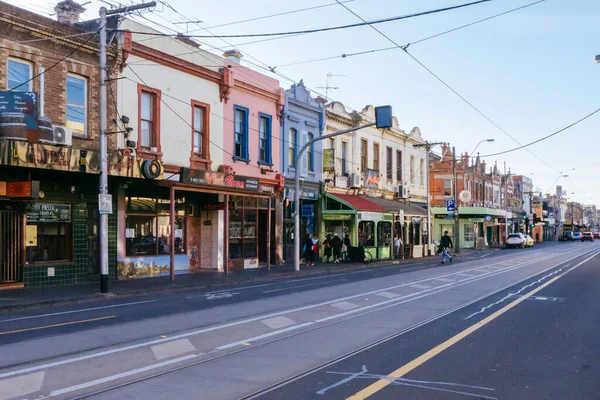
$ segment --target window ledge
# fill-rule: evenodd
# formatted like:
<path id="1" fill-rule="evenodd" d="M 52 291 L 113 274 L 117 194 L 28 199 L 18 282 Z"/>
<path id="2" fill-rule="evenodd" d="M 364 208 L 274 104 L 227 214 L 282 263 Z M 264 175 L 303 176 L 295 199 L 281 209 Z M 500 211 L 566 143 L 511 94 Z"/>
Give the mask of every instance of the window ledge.
<path id="1" fill-rule="evenodd" d="M 137 156 L 144 156 L 151 159 L 157 160 L 161 160 L 163 155 L 163 153 L 159 151 L 155 152 L 151 151 L 152 150 L 142 148 L 139 148 L 136 150 Z"/>
<path id="2" fill-rule="evenodd" d="M 268 162 L 258 161 L 257 164 L 260 165 L 272 167 L 274 164 L 272 162 Z"/>
<path id="3" fill-rule="evenodd" d="M 232 156 L 232 160 L 235 162 L 236 161 L 246 162 L 245 163 L 249 164 L 251 160 L 249 159 L 244 158 L 236 156 Z"/>
<path id="4" fill-rule="evenodd" d="M 93 139 L 87 136 L 84 136 L 72 135 L 72 139 L 75 140 L 81 140 L 88 141 L 92 141 Z"/>

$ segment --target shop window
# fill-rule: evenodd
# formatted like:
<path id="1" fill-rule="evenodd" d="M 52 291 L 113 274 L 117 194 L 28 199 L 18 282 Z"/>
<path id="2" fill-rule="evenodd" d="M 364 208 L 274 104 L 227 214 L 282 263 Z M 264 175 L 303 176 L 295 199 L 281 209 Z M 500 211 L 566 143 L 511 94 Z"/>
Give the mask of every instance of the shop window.
<path id="1" fill-rule="evenodd" d="M 272 116 L 260 113 L 259 116 L 259 163 L 268 165 L 272 165 L 271 147 L 272 137 Z"/>
<path id="2" fill-rule="evenodd" d="M 348 143 L 344 141 L 342 141 L 342 157 L 341 161 L 342 165 L 342 175 L 344 175 L 345 176 L 348 172 L 347 157 L 348 159 Z"/>
<path id="3" fill-rule="evenodd" d="M 393 178 L 393 173 L 392 162 L 393 164 L 392 157 L 392 148 L 387 146 L 386 151 L 386 175 L 387 181 L 391 183 Z"/>
<path id="4" fill-rule="evenodd" d="M 445 197 L 449 197 L 452 196 L 452 179 L 444 179 L 444 195 Z"/>
<path id="5" fill-rule="evenodd" d="M 399 185 L 403 184 L 402 169 L 402 151 L 398 150 L 396 152 L 396 180 L 398 185 Z"/>
<path id="6" fill-rule="evenodd" d="M 138 85 L 138 99 L 140 112 L 139 117 L 139 147 L 144 150 L 156 151 L 160 151 L 160 91 L 149 87 Z"/>
<path id="7" fill-rule="evenodd" d="M 380 171 L 379 154 L 379 144 L 377 143 L 373 143 L 373 168 L 374 170 L 379 172 Z"/>
<path id="8" fill-rule="evenodd" d="M 372 221 L 359 221 L 359 245 L 370 247 L 375 246 L 375 223 Z"/>
<path id="9" fill-rule="evenodd" d="M 248 146 L 248 118 L 249 110 L 246 108 L 238 106 L 234 106 L 234 158 L 245 161 L 249 161 Z"/>
<path id="10" fill-rule="evenodd" d="M 193 130 L 192 147 L 192 157 L 206 160 L 210 160 L 210 106 L 211 105 L 192 100 L 192 126 Z"/>
<path id="11" fill-rule="evenodd" d="M 26 214 L 27 224 L 26 232 L 27 250 L 26 258 L 28 263 L 63 261 L 67 262 L 73 260 L 73 241 L 71 211 L 71 204 L 66 204 L 35 203 L 27 206 Z"/>
<path id="12" fill-rule="evenodd" d="M 241 206 L 234 209 L 236 210 L 231 210 L 229 216 L 229 256 L 231 259 L 248 258 L 257 258 L 257 199 L 253 197 L 246 197 L 234 196 L 233 203 Z"/>
<path id="13" fill-rule="evenodd" d="M 465 224 L 467 225 L 464 225 L 464 240 L 467 241 L 474 241 L 474 229 L 473 225 L 469 224 Z"/>
<path id="14" fill-rule="evenodd" d="M 361 171 L 362 172 L 364 172 L 367 167 L 368 158 L 367 157 L 367 141 L 363 139 L 361 139 L 360 155 L 361 159 L 360 163 Z"/>
<path id="15" fill-rule="evenodd" d="M 170 200 L 148 198 L 126 197 L 126 256 L 144 256 L 167 255 L 171 253 L 171 235 L 174 234 L 175 244 L 175 254 L 185 254 L 185 198 L 176 199 L 174 223 L 174 232 L 171 232 L 170 223 Z"/>
<path id="16" fill-rule="evenodd" d="M 377 240 L 378 246 L 391 246 L 392 242 L 392 223 L 387 221 L 381 221 L 383 222 L 378 222 L 377 227 Z"/>
<path id="17" fill-rule="evenodd" d="M 290 167 L 295 168 L 296 164 L 296 150 L 297 134 L 297 130 L 293 128 L 291 128 L 289 132 L 288 143 L 288 149 L 289 165 Z"/>
<path id="18" fill-rule="evenodd" d="M 307 170 L 313 172 L 314 170 L 314 157 L 313 144 L 310 144 L 307 149 Z M 307 140 L 308 142 L 313 141 L 314 137 L 312 133 L 308 133 Z"/>

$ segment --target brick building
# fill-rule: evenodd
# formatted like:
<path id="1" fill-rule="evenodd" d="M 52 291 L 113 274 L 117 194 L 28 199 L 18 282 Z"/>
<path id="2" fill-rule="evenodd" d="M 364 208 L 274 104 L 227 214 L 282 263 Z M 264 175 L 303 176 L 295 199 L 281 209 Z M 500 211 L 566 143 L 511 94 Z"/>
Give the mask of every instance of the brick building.
<path id="1" fill-rule="evenodd" d="M 99 106 L 98 29 L 89 30 L 89 23 L 79 23 L 79 16 L 85 9 L 68 0 L 56 5 L 57 20 L 50 19 L 0 1 L 0 95 L 3 101 L 0 110 L 0 250 L 0 287 L 20 285 L 29 286 L 74 283 L 99 279 L 98 240 Z M 124 128 L 118 119 L 112 99 L 118 96 L 116 83 L 110 82 L 108 86 L 108 134 L 109 154 L 109 190 L 114 191 L 120 177 L 129 179 L 141 177 L 141 160 L 135 160 L 127 150 L 116 150 L 116 143 Z M 116 255 L 116 214 L 109 216 L 109 251 L 111 278 L 115 277 Z M 109 78 L 121 60 L 110 56 L 116 52 L 109 46 Z"/>

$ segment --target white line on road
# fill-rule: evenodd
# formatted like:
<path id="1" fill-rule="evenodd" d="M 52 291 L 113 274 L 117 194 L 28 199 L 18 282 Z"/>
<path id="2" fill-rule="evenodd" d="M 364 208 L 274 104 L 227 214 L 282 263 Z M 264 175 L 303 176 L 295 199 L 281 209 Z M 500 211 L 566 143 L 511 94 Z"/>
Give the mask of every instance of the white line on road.
<path id="1" fill-rule="evenodd" d="M 340 298 L 267 314 L 228 323 L 200 329 L 194 331 L 183 333 L 167 338 L 163 338 L 121 347 L 80 356 L 12 371 L 6 372 L 0 374 L 0 379 L 72 363 L 97 358 L 103 356 L 153 345 L 214 331 L 264 319 L 277 316 L 319 307 L 343 301 L 366 296 L 399 288 L 434 280 L 440 277 L 455 275 L 458 272 L 454 271 L 432 277 L 423 278 L 415 281 L 382 288 L 370 291 Z M 474 281 L 509 271 L 527 265 L 543 261 L 554 257 L 554 255 L 548 255 L 545 257 L 527 261 L 505 270 L 494 272 L 490 272 L 485 275 L 479 275 Z M 482 267 L 474 267 L 463 271 L 470 271 Z M 563 254 L 567 254 L 579 250 L 577 249 Z"/>
<path id="2" fill-rule="evenodd" d="M 122 307 L 140 304 L 155 302 L 155 300 L 149 300 L 145 301 L 142 301 L 104 306 L 82 309 L 66 311 L 62 312 L 50 313 L 38 315 L 0 320 L 0 322 L 7 322 L 39 318 L 51 316 L 67 314 L 98 310 L 103 309 Z"/>
<path id="3" fill-rule="evenodd" d="M 215 348 L 215 350 L 223 350 L 227 349 L 248 343 L 254 342 L 262 339 L 290 331 L 298 329 L 315 324 L 315 322 L 309 322 L 297 325 L 275 331 L 245 339 L 220 346 Z"/>
<path id="4" fill-rule="evenodd" d="M 84 383 L 53 391 L 50 393 L 50 397 L 54 397 L 84 389 L 101 384 L 109 382 L 134 375 L 152 370 L 198 357 L 203 354 L 192 354 L 167 361 L 132 370 L 106 377 Z"/>

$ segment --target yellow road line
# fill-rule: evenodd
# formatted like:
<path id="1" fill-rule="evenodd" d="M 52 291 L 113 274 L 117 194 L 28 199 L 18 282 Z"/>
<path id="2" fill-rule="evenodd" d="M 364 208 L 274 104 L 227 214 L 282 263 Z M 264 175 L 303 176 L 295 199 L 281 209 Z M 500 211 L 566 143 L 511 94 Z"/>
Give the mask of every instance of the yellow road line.
<path id="1" fill-rule="evenodd" d="M 418 357 L 379 380 L 362 390 L 347 398 L 346 400 L 362 400 L 367 398 L 378 392 L 390 384 L 431 359 L 450 347 L 500 316 L 543 289 L 550 285 L 574 269 L 588 261 L 600 253 L 596 253 L 581 262 L 563 273 L 553 278 L 542 285 L 526 294 L 480 321 L 461 332 Z"/>
<path id="2" fill-rule="evenodd" d="M 45 329 L 50 328 L 63 326 L 76 324 L 96 321 L 108 319 L 117 317 L 113 314 L 112 316 L 108 316 L 90 319 L 68 322 L 56 324 L 37 327 L 28 328 L 4 332 L 0 332 L 0 335 L 4 335 L 11 334 L 28 331 Z"/>

